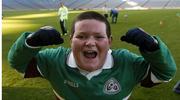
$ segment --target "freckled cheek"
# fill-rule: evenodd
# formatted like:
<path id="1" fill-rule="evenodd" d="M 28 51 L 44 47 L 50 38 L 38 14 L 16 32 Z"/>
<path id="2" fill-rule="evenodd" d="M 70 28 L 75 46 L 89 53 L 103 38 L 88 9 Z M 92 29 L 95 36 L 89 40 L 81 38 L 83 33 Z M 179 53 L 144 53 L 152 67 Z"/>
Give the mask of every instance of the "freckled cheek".
<path id="1" fill-rule="evenodd" d="M 104 48 L 109 48 L 110 46 L 109 42 L 107 41 L 101 41 L 103 42 L 99 42 L 99 45 L 100 47 L 106 49 Z"/>
<path id="2" fill-rule="evenodd" d="M 99 52 L 102 57 L 103 54 L 103 57 L 105 53 L 106 55 L 106 53 L 109 49 L 110 48 L 108 43 L 104 42 L 105 43 L 99 43 L 97 46 Z"/>
<path id="3" fill-rule="evenodd" d="M 75 40 L 73 41 L 72 41 L 71 45 L 72 49 L 74 49 L 76 51 L 80 51 L 83 46 L 82 42 L 81 41 L 77 41 Z"/>

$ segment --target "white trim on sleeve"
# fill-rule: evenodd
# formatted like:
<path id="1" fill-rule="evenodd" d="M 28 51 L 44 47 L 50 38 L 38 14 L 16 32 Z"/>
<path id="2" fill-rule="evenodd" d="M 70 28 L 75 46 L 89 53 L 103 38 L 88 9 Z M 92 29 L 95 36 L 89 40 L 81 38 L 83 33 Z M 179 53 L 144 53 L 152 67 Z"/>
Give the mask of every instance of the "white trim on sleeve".
<path id="1" fill-rule="evenodd" d="M 149 63 L 146 73 L 142 79 L 143 80 L 147 77 L 150 69 L 150 65 Z"/>
<path id="2" fill-rule="evenodd" d="M 25 41 L 25 45 L 29 48 L 35 49 L 40 48 L 42 47 L 37 47 L 31 46 L 27 44 L 26 39 Z"/>
<path id="3" fill-rule="evenodd" d="M 38 66 L 37 64 L 37 68 L 38 72 L 42 75 L 41 76 L 45 77 L 44 76 Z"/>
<path id="4" fill-rule="evenodd" d="M 61 100 L 66 100 L 63 98 L 53 89 L 53 91 L 58 99 Z"/>
<path id="5" fill-rule="evenodd" d="M 173 79 L 166 80 L 168 81 L 163 80 L 159 80 L 151 71 L 151 79 L 153 83 L 157 83 L 168 82 L 172 80 Z"/>

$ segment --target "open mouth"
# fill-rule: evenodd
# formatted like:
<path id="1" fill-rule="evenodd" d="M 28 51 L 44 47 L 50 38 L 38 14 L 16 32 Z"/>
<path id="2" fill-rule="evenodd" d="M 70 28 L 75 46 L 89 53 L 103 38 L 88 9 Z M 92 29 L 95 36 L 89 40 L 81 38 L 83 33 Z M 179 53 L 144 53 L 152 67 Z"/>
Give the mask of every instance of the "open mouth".
<path id="1" fill-rule="evenodd" d="M 84 51 L 83 53 L 86 58 L 92 58 L 90 59 L 96 58 L 97 54 L 97 52 L 95 51 Z"/>

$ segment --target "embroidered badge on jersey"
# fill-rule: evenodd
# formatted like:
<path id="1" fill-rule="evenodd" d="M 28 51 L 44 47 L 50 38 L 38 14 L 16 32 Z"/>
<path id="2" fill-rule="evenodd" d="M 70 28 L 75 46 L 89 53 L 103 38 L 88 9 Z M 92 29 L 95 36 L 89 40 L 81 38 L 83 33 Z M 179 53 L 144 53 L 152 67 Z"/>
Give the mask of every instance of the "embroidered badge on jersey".
<path id="1" fill-rule="evenodd" d="M 106 94 L 112 95 L 115 94 L 119 93 L 121 89 L 121 87 L 118 81 L 114 78 L 111 78 L 107 81 L 106 82 L 104 86 L 103 92 Z"/>

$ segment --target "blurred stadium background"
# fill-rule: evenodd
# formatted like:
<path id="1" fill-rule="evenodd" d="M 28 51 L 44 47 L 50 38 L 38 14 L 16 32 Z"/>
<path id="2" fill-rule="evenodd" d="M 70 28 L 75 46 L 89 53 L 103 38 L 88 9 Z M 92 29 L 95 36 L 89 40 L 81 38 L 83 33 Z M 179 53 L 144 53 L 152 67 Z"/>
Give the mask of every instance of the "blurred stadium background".
<path id="1" fill-rule="evenodd" d="M 55 9 L 59 8 L 59 2 L 62 2 L 68 7 L 75 10 L 78 9 L 97 9 L 102 8 L 106 3 L 108 8 L 115 8 L 113 7 L 124 9 L 161 9 L 169 9 L 180 8 L 180 0 L 3 0 L 2 5 L 3 3 L 3 10 L 34 10 L 38 9 L 45 10 L 50 9 L 48 10 Z"/>
<path id="2" fill-rule="evenodd" d="M 112 48 L 126 48 L 135 53 L 139 53 L 137 48 L 129 44 L 120 42 L 119 37 L 125 33 L 129 28 L 136 27 L 141 27 L 153 35 L 157 35 L 161 37 L 165 42 L 170 49 L 175 59 L 178 68 L 175 78 L 167 84 L 162 84 L 152 88 L 148 89 L 138 86 L 134 90 L 130 99 L 128 100 L 180 100 L 180 95 L 173 92 L 172 90 L 177 81 L 180 80 L 180 73 L 179 69 L 180 63 L 180 35 L 180 0 L 2 0 L 2 94 L 3 100 L 55 100 L 54 95 L 51 87 L 47 81 L 43 79 L 39 78 L 29 79 L 24 79 L 22 74 L 19 73 L 10 67 L 7 61 L 7 57 L 8 51 L 16 39 L 20 36 L 22 32 L 27 31 L 36 31 L 40 27 L 44 25 L 51 25 L 60 31 L 57 13 L 59 7 L 59 3 L 62 2 L 69 8 L 70 12 L 68 22 L 68 27 L 69 31 L 73 20 L 76 15 L 83 11 L 90 10 L 95 10 L 103 14 L 103 9 L 104 5 L 107 5 L 107 8 L 118 8 L 120 11 L 117 24 L 111 24 L 113 37 L 113 41 Z M 69 48 L 69 36 L 63 36 L 65 43 L 61 45 Z M 52 47 L 58 47 L 56 46 L 49 46 Z M 110 17 L 108 20 L 111 21 Z"/>

